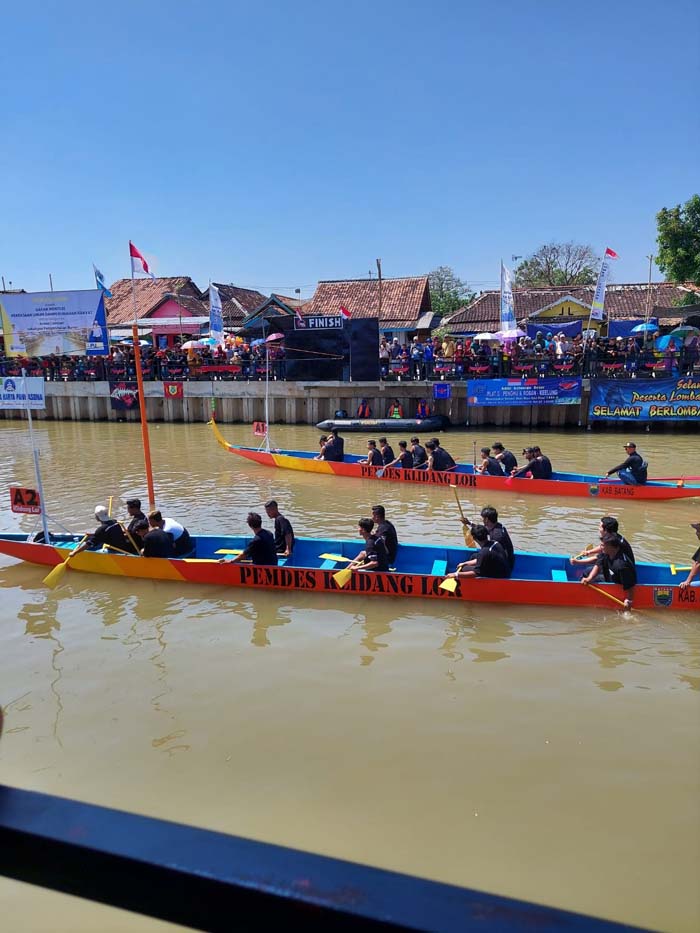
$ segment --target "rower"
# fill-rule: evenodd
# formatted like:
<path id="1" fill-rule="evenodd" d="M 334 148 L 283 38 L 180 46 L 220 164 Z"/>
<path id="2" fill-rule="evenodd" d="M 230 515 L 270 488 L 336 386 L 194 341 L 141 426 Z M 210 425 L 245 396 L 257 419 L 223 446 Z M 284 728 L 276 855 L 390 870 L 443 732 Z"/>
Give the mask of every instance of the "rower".
<path id="1" fill-rule="evenodd" d="M 590 585 L 601 572 L 606 582 L 612 582 L 620 584 L 623 588 L 624 594 L 624 605 L 626 609 L 632 608 L 633 591 L 637 581 L 635 565 L 622 553 L 620 536 L 616 534 L 605 535 L 603 542 L 603 549 L 590 573 L 581 580 L 582 585 Z"/>
<path id="2" fill-rule="evenodd" d="M 344 462 L 344 439 L 339 436 L 339 432 L 337 428 L 333 428 L 330 432 L 330 436 L 322 451 L 321 459 L 328 461 L 339 462 Z"/>
<path id="3" fill-rule="evenodd" d="M 491 456 L 489 447 L 482 447 L 480 451 L 482 459 L 480 464 L 475 467 L 475 471 L 480 473 L 497 476 L 503 476 L 503 472 L 496 458 Z"/>
<path id="4" fill-rule="evenodd" d="M 174 558 L 175 554 L 173 538 L 160 527 L 151 527 L 147 519 L 136 520 L 133 529 L 133 537 L 142 544 L 141 554 L 145 557 L 166 558 Z"/>
<path id="5" fill-rule="evenodd" d="M 553 473 L 551 461 L 547 456 L 543 454 L 539 446 L 534 446 L 533 451 L 535 455 L 536 471 L 532 473 L 534 477 L 540 479 L 551 479 Z"/>
<path id="6" fill-rule="evenodd" d="M 324 459 L 324 448 L 328 441 L 327 435 L 321 435 L 319 439 L 319 454 L 312 459 L 319 460 Z"/>
<path id="7" fill-rule="evenodd" d="M 359 461 L 360 465 L 379 467 L 383 467 L 383 461 L 381 453 L 377 448 L 377 444 L 375 440 L 371 439 L 367 441 L 368 454 L 367 452 L 367 458 Z"/>
<path id="8" fill-rule="evenodd" d="M 679 585 L 681 590 L 685 590 L 700 573 L 700 548 L 698 548 L 692 556 L 692 562 L 689 573 L 686 579 Z M 696 536 L 700 541 L 700 523 L 691 523 L 691 527 L 695 530 Z"/>
<path id="9" fill-rule="evenodd" d="M 276 566 L 278 562 L 278 556 L 275 546 L 275 540 L 271 532 L 262 527 L 262 518 L 258 513 L 249 512 L 246 521 L 254 536 L 243 551 L 238 555 L 231 558 L 226 557 L 221 559 L 220 562 L 238 562 L 242 560 L 250 561 L 253 565 L 271 565 Z"/>
<path id="10" fill-rule="evenodd" d="M 394 452 L 392 448 L 389 444 L 386 437 L 381 437 L 379 440 L 379 448 L 383 465 L 386 466 L 393 462 L 395 458 Z"/>
<path id="11" fill-rule="evenodd" d="M 418 437 L 411 437 L 411 451 L 413 459 L 413 469 L 419 468 L 422 469 L 426 468 L 428 457 L 425 448 L 420 443 Z"/>
<path id="12" fill-rule="evenodd" d="M 135 523 L 138 521 L 146 520 L 146 516 L 141 509 L 141 500 L 138 498 L 131 498 L 126 500 L 127 511 L 130 518 L 130 522 L 126 529 L 128 533 L 133 535 Z"/>
<path id="13" fill-rule="evenodd" d="M 79 550 L 98 550 L 104 547 L 111 547 L 131 553 L 135 553 L 118 521 L 111 517 L 107 508 L 99 504 L 95 509 L 95 518 L 99 523 L 94 533 L 88 537 L 85 543 Z"/>
<path id="14" fill-rule="evenodd" d="M 425 444 L 428 457 L 427 469 L 437 471 L 445 471 L 454 467 L 455 463 L 449 454 L 432 439 Z"/>
<path id="15" fill-rule="evenodd" d="M 359 571 L 375 571 L 385 572 L 389 570 L 389 560 L 386 546 L 383 539 L 372 533 L 374 522 L 371 518 L 363 518 L 358 521 L 358 532 L 365 541 L 365 548 L 358 554 L 356 558 L 347 565 L 347 569 L 351 569 Z"/>
<path id="16" fill-rule="evenodd" d="M 603 550 L 602 542 L 607 535 L 614 534 L 619 534 L 619 524 L 617 519 L 611 516 L 606 516 L 600 519 L 599 530 L 599 536 L 601 544 L 588 548 L 578 557 L 569 559 L 571 564 L 590 564 L 595 562 Z M 620 535 L 622 553 L 630 560 L 633 565 L 636 563 L 634 553 L 629 541 Z"/>
<path id="17" fill-rule="evenodd" d="M 505 551 L 509 568 L 512 573 L 515 560 L 514 548 L 511 539 L 507 530 L 498 520 L 498 512 L 493 506 L 485 506 L 480 513 L 484 526 L 488 533 L 489 541 L 499 543 Z"/>
<path id="18" fill-rule="evenodd" d="M 149 525 L 153 528 L 158 528 L 171 536 L 173 540 L 175 556 L 178 557 L 190 556 L 195 547 L 186 528 L 171 518 L 164 518 L 159 510 L 154 510 L 149 513 L 148 517 Z"/>
<path id="19" fill-rule="evenodd" d="M 617 473 L 622 483 L 629 485 L 644 485 L 647 481 L 647 474 L 648 464 L 637 452 L 635 443 L 630 441 L 623 445 L 627 455 L 627 459 L 614 468 L 611 469 L 605 474 L 606 478 L 615 473 Z"/>
<path id="20" fill-rule="evenodd" d="M 504 445 L 500 442 L 495 442 L 491 448 L 494 453 L 494 457 L 501 465 L 503 471 L 506 475 L 510 475 L 513 470 L 517 468 L 517 460 L 513 453 L 509 450 L 504 448 Z"/>
<path id="21" fill-rule="evenodd" d="M 489 533 L 483 525 L 473 525 L 471 529 L 472 536 L 479 549 L 475 557 L 458 565 L 455 571 L 447 575 L 455 579 L 477 577 L 504 579 L 508 578 L 510 574 L 506 552 L 501 544 L 496 541 L 489 541 Z"/>
<path id="22" fill-rule="evenodd" d="M 449 469 L 456 466 L 456 463 L 450 454 L 441 446 L 441 442 L 436 436 L 430 439 L 434 445 L 436 449 L 439 449 L 446 459 L 445 461 L 448 465 L 444 469 Z"/>
<path id="23" fill-rule="evenodd" d="M 385 465 L 400 468 L 409 469 L 413 468 L 414 460 L 412 453 L 408 449 L 407 441 L 398 441 L 399 452 L 399 456 L 390 463 Z"/>
<path id="24" fill-rule="evenodd" d="M 395 526 L 391 522 L 386 519 L 385 508 L 381 505 L 376 505 L 372 507 L 372 518 L 376 526 L 373 533 L 378 538 L 383 540 L 387 551 L 389 563 L 393 565 L 395 561 L 398 547 L 398 538 Z"/>
<path id="25" fill-rule="evenodd" d="M 289 520 L 279 512 L 277 500 L 271 499 L 264 506 L 267 516 L 274 520 L 274 540 L 276 553 L 282 557 L 290 557 L 294 548 L 295 538 L 293 528 Z"/>

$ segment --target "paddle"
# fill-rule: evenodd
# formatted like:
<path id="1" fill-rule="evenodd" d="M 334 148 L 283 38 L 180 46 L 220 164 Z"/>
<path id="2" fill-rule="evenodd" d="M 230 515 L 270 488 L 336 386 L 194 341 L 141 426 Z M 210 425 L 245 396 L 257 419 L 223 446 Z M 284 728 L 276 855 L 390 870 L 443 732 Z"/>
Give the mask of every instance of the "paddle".
<path id="1" fill-rule="evenodd" d="M 458 494 L 456 484 L 450 484 L 452 489 L 453 489 L 463 525 L 463 534 L 466 547 L 474 547 L 474 540 L 468 525 L 467 525 L 466 520 Z"/>
<path id="2" fill-rule="evenodd" d="M 82 546 L 89 536 L 86 533 L 75 549 L 73 549 L 64 561 L 53 568 L 42 581 L 44 585 L 52 589 L 59 585 L 67 569 L 69 563 L 76 554 L 80 552 Z"/>
<path id="3" fill-rule="evenodd" d="M 589 588 L 605 596 L 612 601 L 626 609 L 627 609 L 624 602 L 601 588 L 589 583 L 585 585 L 589 587 Z"/>
<path id="4" fill-rule="evenodd" d="M 104 547 L 112 551 L 128 556 L 139 556 L 132 553 L 114 546 L 113 545 L 105 544 Z"/>
<path id="5" fill-rule="evenodd" d="M 672 575 L 676 575 L 680 571 L 684 571 L 692 569 L 691 565 L 685 566 L 679 566 L 674 564 L 670 564 L 670 570 Z"/>
<path id="6" fill-rule="evenodd" d="M 439 588 L 446 590 L 446 591 L 454 593 L 456 591 L 458 584 L 458 579 L 450 577 L 445 579 L 439 584 Z"/>
<path id="7" fill-rule="evenodd" d="M 349 568 L 345 568 L 333 574 L 332 578 L 339 588 L 344 588 L 351 579 L 354 567 Z"/>
<path id="8" fill-rule="evenodd" d="M 319 555 L 319 559 L 328 560 L 333 560 L 337 562 L 351 562 L 351 559 L 344 556 L 330 553 L 323 553 Z"/>
<path id="9" fill-rule="evenodd" d="M 649 477 L 647 481 L 649 482 L 660 481 L 700 481 L 700 476 L 684 476 L 680 477 L 676 476 L 670 476 L 666 477 Z"/>
<path id="10" fill-rule="evenodd" d="M 137 556 L 140 555 L 140 549 L 125 524 L 118 520 L 118 523 L 122 530 L 125 536 L 133 548 Z M 123 553 L 129 553 L 124 551 Z"/>
<path id="11" fill-rule="evenodd" d="M 592 544 L 587 544 L 582 552 L 576 555 L 572 555 L 572 560 L 577 560 L 582 557 L 591 556 L 586 553 L 595 546 Z"/>

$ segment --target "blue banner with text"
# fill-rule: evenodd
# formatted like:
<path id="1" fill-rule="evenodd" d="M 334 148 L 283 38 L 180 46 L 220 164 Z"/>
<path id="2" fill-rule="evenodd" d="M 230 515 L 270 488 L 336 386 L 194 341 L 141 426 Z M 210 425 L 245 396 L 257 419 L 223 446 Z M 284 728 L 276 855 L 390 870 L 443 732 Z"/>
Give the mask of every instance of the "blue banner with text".
<path id="1" fill-rule="evenodd" d="M 647 421 L 675 421 L 700 419 L 700 378 L 688 377 L 624 381 L 599 379 L 591 380 L 589 419 L 616 421 L 633 419 Z"/>
<path id="2" fill-rule="evenodd" d="M 580 377 L 563 378 L 494 379 L 472 380 L 467 381 L 467 397 L 469 405 L 478 406 L 572 405 L 581 402 L 582 381 Z"/>

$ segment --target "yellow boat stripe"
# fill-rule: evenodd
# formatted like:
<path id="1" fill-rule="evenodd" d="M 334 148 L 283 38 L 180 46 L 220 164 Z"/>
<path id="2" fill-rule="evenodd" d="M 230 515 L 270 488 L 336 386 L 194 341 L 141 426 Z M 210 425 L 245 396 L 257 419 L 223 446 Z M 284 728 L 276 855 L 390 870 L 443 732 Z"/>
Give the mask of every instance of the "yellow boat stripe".
<path id="1" fill-rule="evenodd" d="M 331 462 L 304 458 L 299 458 L 281 454 L 273 454 L 272 457 L 277 467 L 288 469 L 293 469 L 308 472 L 313 472 L 327 474 L 334 474 Z"/>

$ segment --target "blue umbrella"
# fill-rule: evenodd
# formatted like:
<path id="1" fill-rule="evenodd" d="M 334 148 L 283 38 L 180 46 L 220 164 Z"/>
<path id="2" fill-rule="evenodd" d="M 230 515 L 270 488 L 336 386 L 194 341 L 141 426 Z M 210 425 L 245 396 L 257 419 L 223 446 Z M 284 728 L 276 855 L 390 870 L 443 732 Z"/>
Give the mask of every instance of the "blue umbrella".
<path id="1" fill-rule="evenodd" d="M 631 334 L 640 333 L 649 333 L 658 331 L 658 325 L 648 322 L 646 323 L 643 323 L 636 326 L 631 330 Z"/>
<path id="2" fill-rule="evenodd" d="M 679 342 L 678 338 L 674 338 L 671 334 L 667 334 L 657 339 L 654 344 L 656 350 L 665 351 L 668 347 L 672 339 L 675 345 L 676 349 L 679 349 Z"/>

